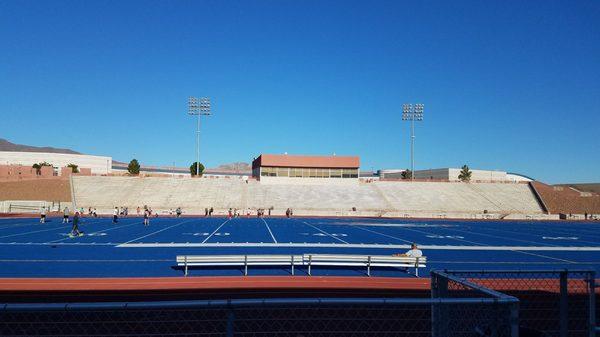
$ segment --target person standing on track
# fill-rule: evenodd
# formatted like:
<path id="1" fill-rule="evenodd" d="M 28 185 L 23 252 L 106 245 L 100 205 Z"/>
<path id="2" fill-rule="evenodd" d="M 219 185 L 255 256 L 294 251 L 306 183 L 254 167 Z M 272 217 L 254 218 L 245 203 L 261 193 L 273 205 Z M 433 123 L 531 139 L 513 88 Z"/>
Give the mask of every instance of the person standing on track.
<path id="1" fill-rule="evenodd" d="M 118 222 L 118 216 L 119 212 L 118 207 L 115 207 L 115 208 L 113 212 L 113 219 L 112 223 L 114 224 Z"/>
<path id="2" fill-rule="evenodd" d="M 41 208 L 40 217 L 40 223 L 45 223 L 46 215 L 46 208 L 44 207 Z"/>
<path id="3" fill-rule="evenodd" d="M 177 207 L 176 212 L 176 217 L 179 218 L 181 217 L 182 212 L 181 207 Z"/>
<path id="4" fill-rule="evenodd" d="M 63 223 L 68 223 L 69 221 L 69 211 L 68 207 L 65 207 L 63 211 Z"/>

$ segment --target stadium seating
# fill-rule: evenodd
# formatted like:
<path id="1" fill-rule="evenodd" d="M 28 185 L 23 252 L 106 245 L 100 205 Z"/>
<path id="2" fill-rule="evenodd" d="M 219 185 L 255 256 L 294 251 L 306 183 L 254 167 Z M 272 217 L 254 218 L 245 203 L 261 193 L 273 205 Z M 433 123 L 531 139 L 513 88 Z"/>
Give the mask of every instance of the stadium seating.
<path id="1" fill-rule="evenodd" d="M 274 214 L 283 214 L 287 208 L 292 208 L 295 214 L 317 215 L 410 216 L 416 215 L 425 216 L 471 217 L 469 215 L 494 214 L 497 218 L 512 215 L 542 216 L 543 212 L 528 184 L 504 183 L 399 182 L 380 181 L 350 185 L 271 185 L 252 180 L 246 182 L 236 178 L 206 178 L 198 179 L 184 178 L 79 176 L 73 178 L 74 201 L 77 207 L 95 207 L 101 212 L 108 212 L 116 206 L 127 206 L 131 210 L 146 205 L 158 211 L 182 207 L 187 214 L 203 214 L 205 208 L 213 207 L 218 214 L 222 214 L 230 208 L 242 209 L 273 208 Z"/>

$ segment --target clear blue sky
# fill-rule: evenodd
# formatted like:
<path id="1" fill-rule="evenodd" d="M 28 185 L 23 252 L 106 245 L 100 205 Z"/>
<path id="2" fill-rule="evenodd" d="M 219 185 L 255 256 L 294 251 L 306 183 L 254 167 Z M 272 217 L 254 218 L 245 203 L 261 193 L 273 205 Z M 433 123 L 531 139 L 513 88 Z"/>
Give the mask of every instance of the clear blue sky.
<path id="1" fill-rule="evenodd" d="M 600 1 L 206 1 L 0 1 L 0 137 L 19 143 L 71 148 L 89 154 L 110 155 L 123 162 L 137 157 L 143 164 L 188 166 L 195 158 L 195 121 L 185 113 L 188 95 L 212 97 L 214 116 L 203 120 L 200 160 L 211 167 L 224 163 L 249 160 L 261 153 L 360 155 L 363 169 L 409 167 L 409 126 L 401 121 L 402 102 L 425 103 L 425 120 L 416 126 L 416 168 L 421 169 L 469 164 L 473 168 L 506 170 L 526 174 L 547 182 L 600 182 Z"/>

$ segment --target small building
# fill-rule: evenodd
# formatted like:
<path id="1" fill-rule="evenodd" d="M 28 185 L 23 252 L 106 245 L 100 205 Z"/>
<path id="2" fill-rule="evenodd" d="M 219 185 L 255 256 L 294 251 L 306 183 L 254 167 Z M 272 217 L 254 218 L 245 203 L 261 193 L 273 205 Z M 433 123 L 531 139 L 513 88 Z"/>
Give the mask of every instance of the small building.
<path id="1" fill-rule="evenodd" d="M 252 161 L 252 176 L 262 182 L 271 183 L 353 183 L 358 182 L 360 162 L 359 157 L 355 156 L 319 156 L 262 154 Z"/>

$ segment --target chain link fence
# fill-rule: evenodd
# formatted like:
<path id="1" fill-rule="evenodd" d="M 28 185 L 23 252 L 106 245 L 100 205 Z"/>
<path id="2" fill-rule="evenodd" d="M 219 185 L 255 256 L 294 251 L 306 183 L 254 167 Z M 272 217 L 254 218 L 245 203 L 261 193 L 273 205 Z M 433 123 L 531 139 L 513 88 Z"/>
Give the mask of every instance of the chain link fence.
<path id="1" fill-rule="evenodd" d="M 522 335 L 573 337 L 595 337 L 596 314 L 595 275 L 594 271 L 562 270 L 536 271 L 495 271 L 447 271 L 448 274 L 489 289 L 519 298 L 519 318 Z"/>
<path id="2" fill-rule="evenodd" d="M 0 314 L 0 335 L 5 336 L 207 336 L 415 336 L 432 336 L 431 312 L 440 305 L 454 313 L 445 336 L 473 336 L 499 313 L 493 299 L 488 298 L 448 299 L 412 298 L 384 299 L 275 299 L 253 300 L 122 303 L 54 304 L 33 304 L 5 305 Z"/>
<path id="3" fill-rule="evenodd" d="M 69 303 L 12 303 L 0 305 L 0 336 L 292 336 L 297 337 L 320 336 L 413 336 L 455 337 L 580 336 L 594 336 L 594 297 L 589 294 L 595 274 L 585 271 L 520 272 L 502 271 L 434 271 L 431 275 L 431 298 L 287 298 L 130 302 Z"/>

